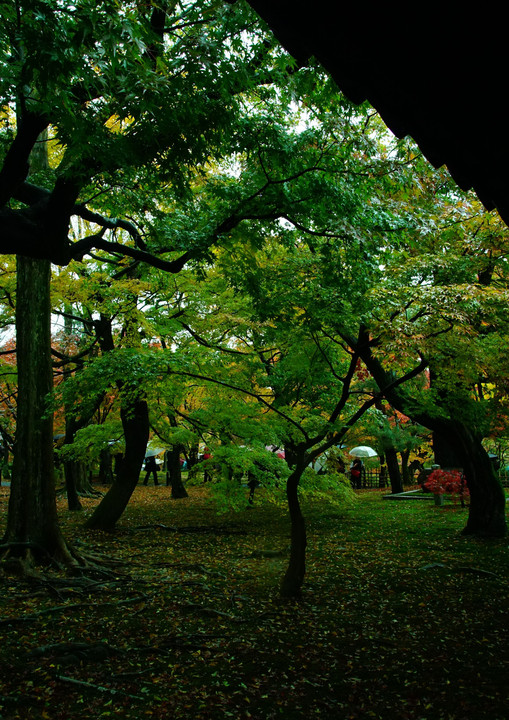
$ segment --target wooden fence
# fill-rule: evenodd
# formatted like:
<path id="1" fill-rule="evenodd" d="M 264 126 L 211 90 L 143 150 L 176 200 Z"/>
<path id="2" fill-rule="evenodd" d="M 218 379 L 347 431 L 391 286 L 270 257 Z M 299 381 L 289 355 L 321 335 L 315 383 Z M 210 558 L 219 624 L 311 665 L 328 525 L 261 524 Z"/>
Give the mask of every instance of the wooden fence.
<path id="1" fill-rule="evenodd" d="M 369 488 L 377 488 L 390 487 L 390 482 L 388 478 L 386 478 L 385 483 L 380 480 L 380 469 L 366 469 L 363 476 L 362 481 L 362 487 Z"/>
<path id="2" fill-rule="evenodd" d="M 365 469 L 365 478 L 363 478 L 363 487 L 368 488 L 379 488 L 390 487 L 390 479 L 387 477 L 385 484 L 380 482 L 380 469 Z M 501 470 L 498 474 L 502 487 L 509 488 L 509 471 L 505 470 Z M 416 483 L 416 474 L 414 477 Z"/>

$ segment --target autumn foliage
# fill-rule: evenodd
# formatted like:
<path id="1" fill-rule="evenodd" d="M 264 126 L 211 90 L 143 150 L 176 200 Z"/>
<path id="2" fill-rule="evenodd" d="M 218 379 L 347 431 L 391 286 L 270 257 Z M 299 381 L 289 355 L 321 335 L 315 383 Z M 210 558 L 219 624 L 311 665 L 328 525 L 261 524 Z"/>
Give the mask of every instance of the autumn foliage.
<path id="1" fill-rule="evenodd" d="M 454 498 L 458 497 L 462 500 L 470 494 L 466 485 L 463 473 L 457 470 L 445 470 L 436 468 L 430 475 L 424 484 L 424 487 L 436 495 L 442 495 L 446 494 L 450 495 Z"/>

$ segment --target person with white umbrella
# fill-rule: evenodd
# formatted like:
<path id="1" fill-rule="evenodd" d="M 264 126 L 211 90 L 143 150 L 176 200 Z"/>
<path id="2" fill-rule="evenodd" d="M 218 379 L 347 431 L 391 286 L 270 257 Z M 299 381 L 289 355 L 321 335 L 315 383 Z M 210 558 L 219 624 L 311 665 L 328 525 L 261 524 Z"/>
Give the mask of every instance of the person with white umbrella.
<path id="1" fill-rule="evenodd" d="M 368 446 L 356 446 L 349 451 L 349 454 L 355 458 L 351 466 L 350 471 L 351 484 L 354 489 L 360 489 L 363 484 L 363 479 L 365 479 L 365 469 L 361 459 L 363 457 L 374 457 L 378 455 L 375 450 Z"/>

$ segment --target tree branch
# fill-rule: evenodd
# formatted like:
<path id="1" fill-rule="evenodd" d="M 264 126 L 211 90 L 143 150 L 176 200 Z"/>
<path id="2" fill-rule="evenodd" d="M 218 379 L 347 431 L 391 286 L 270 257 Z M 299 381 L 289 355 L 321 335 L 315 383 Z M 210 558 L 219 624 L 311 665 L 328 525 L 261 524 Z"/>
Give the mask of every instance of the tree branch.
<path id="1" fill-rule="evenodd" d="M 188 377 L 213 383 L 222 386 L 253 398 L 275 413 L 294 426 L 307 440 L 309 436 L 299 423 L 294 420 L 285 413 L 278 409 L 272 404 L 263 398 L 261 395 L 218 379 L 202 375 L 201 374 L 175 370 L 168 368 L 168 374 L 170 374 Z"/>

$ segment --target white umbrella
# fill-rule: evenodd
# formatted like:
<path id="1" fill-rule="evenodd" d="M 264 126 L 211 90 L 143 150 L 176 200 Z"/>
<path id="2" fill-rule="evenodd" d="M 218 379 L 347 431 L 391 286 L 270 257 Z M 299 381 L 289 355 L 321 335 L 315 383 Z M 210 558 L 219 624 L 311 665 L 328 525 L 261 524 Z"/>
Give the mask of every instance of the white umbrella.
<path id="1" fill-rule="evenodd" d="M 150 457 L 154 457 L 164 452 L 164 448 L 147 448 L 145 456 L 145 460 L 146 459 Z"/>
<path id="2" fill-rule="evenodd" d="M 368 446 L 359 446 L 352 448 L 349 452 L 350 455 L 356 457 L 374 457 L 379 454 L 372 448 Z"/>

